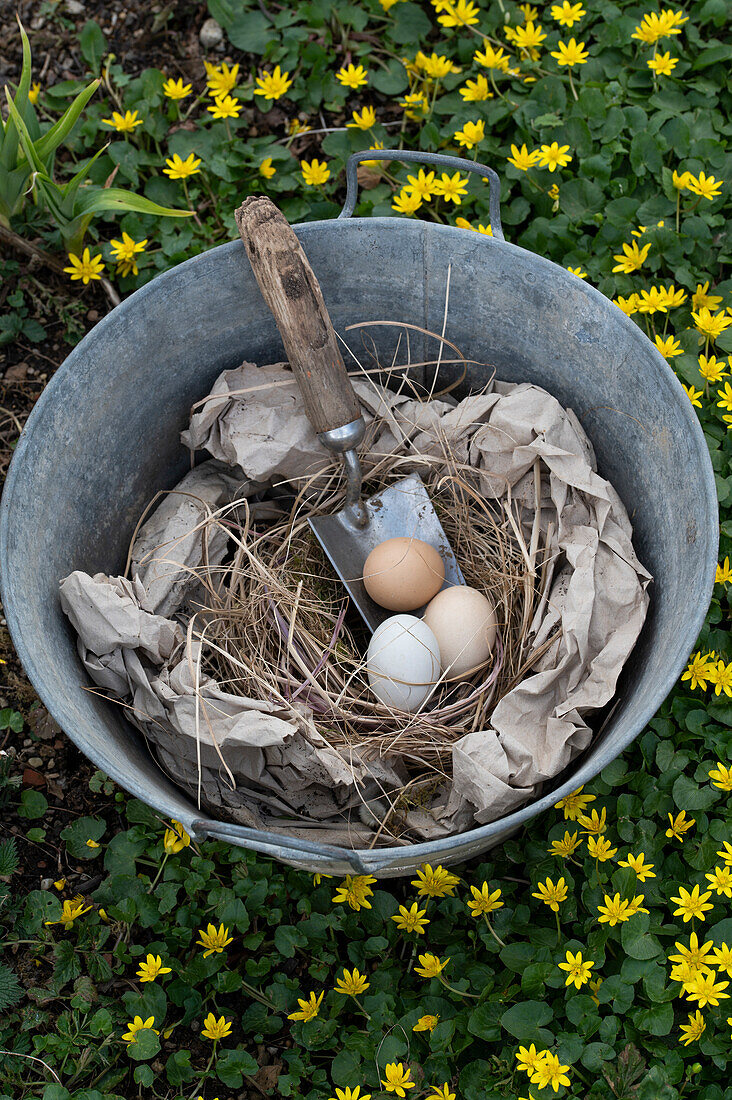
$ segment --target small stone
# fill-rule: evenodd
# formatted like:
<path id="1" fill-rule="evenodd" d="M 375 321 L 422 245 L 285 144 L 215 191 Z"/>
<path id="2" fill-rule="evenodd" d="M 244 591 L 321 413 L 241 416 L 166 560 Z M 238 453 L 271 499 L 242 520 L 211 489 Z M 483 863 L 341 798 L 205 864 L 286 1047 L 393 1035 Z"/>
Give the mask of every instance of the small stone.
<path id="1" fill-rule="evenodd" d="M 203 24 L 199 33 L 199 40 L 204 49 L 212 49 L 219 45 L 223 40 L 224 35 L 223 30 L 219 23 L 214 18 L 208 18 Z"/>
<path id="2" fill-rule="evenodd" d="M 7 368 L 4 374 L 4 380 L 7 382 L 13 382 L 24 381 L 28 374 L 32 372 L 26 362 L 19 362 Z"/>
<path id="3" fill-rule="evenodd" d="M 85 7 L 84 3 L 80 2 L 80 0 L 66 0 L 65 4 L 65 8 L 68 14 L 74 16 L 80 15 L 84 13 Z"/>
<path id="4" fill-rule="evenodd" d="M 43 766 L 43 761 L 41 757 L 35 756 L 30 758 L 29 758 L 28 762 L 30 766 L 35 768 Z"/>
<path id="5" fill-rule="evenodd" d="M 46 891 L 50 890 L 55 880 L 51 877 L 47 878 L 42 878 L 40 885 L 41 890 Z"/>

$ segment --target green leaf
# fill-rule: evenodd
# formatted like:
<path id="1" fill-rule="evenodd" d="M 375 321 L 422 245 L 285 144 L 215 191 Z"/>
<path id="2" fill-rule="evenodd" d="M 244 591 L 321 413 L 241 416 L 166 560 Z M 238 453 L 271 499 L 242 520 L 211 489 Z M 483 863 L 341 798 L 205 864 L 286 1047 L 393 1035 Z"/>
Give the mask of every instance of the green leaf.
<path id="1" fill-rule="evenodd" d="M 78 95 L 62 116 L 35 144 L 37 155 L 43 160 L 47 159 L 67 137 L 73 128 L 86 104 L 99 86 L 100 80 L 93 81 L 82 91 Z"/>
<path id="2" fill-rule="evenodd" d="M 701 52 L 692 64 L 692 71 L 700 71 L 720 62 L 732 59 L 732 46 L 720 44 L 709 48 Z"/>
<path id="3" fill-rule="evenodd" d="M 408 88 L 408 78 L 406 70 L 403 64 L 399 59 L 393 58 L 388 63 L 386 69 L 381 68 L 375 69 L 371 77 L 370 83 L 376 90 L 386 95 L 392 96 L 399 95 Z"/>
<path id="4" fill-rule="evenodd" d="M 196 1075 L 191 1065 L 191 1052 L 188 1050 L 178 1050 L 170 1055 L 166 1063 L 166 1074 L 168 1082 L 172 1087 L 177 1087 L 191 1080 Z"/>
<path id="5" fill-rule="evenodd" d="M 306 937 L 294 926 L 285 926 L 281 925 L 275 930 L 274 939 L 275 947 L 279 954 L 287 958 L 293 958 L 297 948 L 305 947 L 307 943 Z"/>
<path id="6" fill-rule="evenodd" d="M 717 800 L 717 793 L 711 785 L 699 786 L 689 777 L 682 774 L 675 780 L 672 790 L 673 799 L 678 808 L 688 811 L 700 811 L 709 809 Z"/>
<path id="7" fill-rule="evenodd" d="M 138 213 L 174 217 L 193 217 L 192 211 L 162 207 L 144 197 L 119 188 L 86 188 L 80 193 L 75 209 L 81 212 L 89 214 L 113 211 L 133 211 Z"/>
<path id="8" fill-rule="evenodd" d="M 591 180 L 583 178 L 575 178 L 560 186 L 560 204 L 562 209 L 573 222 L 581 224 L 586 220 L 591 218 L 602 205 L 604 196 L 601 188 Z"/>
<path id="9" fill-rule="evenodd" d="M 258 11 L 247 10 L 233 20 L 226 28 L 227 34 L 231 44 L 243 51 L 260 55 L 264 54 L 273 37 L 272 25 L 270 20 L 262 13 Z"/>
<path id="10" fill-rule="evenodd" d="M 547 1003 L 536 1001 L 525 1001 L 510 1007 L 501 1017 L 500 1022 L 504 1029 L 524 1044 L 541 1041 L 539 1034 L 539 1028 L 549 1023 L 553 1017 L 552 1009 Z"/>
<path id="11" fill-rule="evenodd" d="M 232 1088 L 240 1088 L 243 1083 L 243 1077 L 256 1075 L 259 1067 L 255 1059 L 246 1051 L 239 1049 L 223 1049 L 219 1051 L 216 1066 L 217 1076 L 222 1083 Z"/>
<path id="12" fill-rule="evenodd" d="M 621 925 L 621 942 L 624 950 L 632 959 L 643 960 L 654 958 L 662 953 L 662 949 L 656 938 L 648 933 L 650 918 L 648 914 L 638 913 Z"/>
<path id="13" fill-rule="evenodd" d="M 48 802 L 44 795 L 37 791 L 31 789 L 27 789 L 22 792 L 20 806 L 17 812 L 19 817 L 27 819 L 35 819 L 42 818 L 48 809 Z"/>
<path id="14" fill-rule="evenodd" d="M 79 37 L 79 43 L 82 54 L 93 73 L 99 74 L 101 61 L 107 49 L 107 42 L 98 23 L 93 19 L 87 21 L 82 30 Z"/>
<path id="15" fill-rule="evenodd" d="M 106 824 L 101 818 L 81 817 L 62 830 L 61 838 L 65 843 L 69 854 L 75 859 L 92 859 L 100 854 L 100 847 L 93 847 L 88 845 L 87 840 L 97 845 L 106 830 Z"/>
<path id="16" fill-rule="evenodd" d="M 127 1052 L 130 1058 L 136 1061 L 145 1061 L 155 1056 L 161 1050 L 158 1036 L 152 1028 L 143 1028 L 136 1032 L 134 1041 L 128 1042 L 127 1047 Z"/>
<path id="17" fill-rule="evenodd" d="M 654 1005 L 650 1008 L 636 1010 L 632 1015 L 634 1025 L 642 1031 L 655 1036 L 661 1036 L 668 1035 L 674 1024 L 674 1012 L 672 1002 Z"/>
<path id="18" fill-rule="evenodd" d="M 431 22 L 423 10 L 415 3 L 407 2 L 398 4 L 392 8 L 393 20 L 390 26 L 390 35 L 394 42 L 401 44 L 410 44 L 423 41 L 432 31 Z"/>

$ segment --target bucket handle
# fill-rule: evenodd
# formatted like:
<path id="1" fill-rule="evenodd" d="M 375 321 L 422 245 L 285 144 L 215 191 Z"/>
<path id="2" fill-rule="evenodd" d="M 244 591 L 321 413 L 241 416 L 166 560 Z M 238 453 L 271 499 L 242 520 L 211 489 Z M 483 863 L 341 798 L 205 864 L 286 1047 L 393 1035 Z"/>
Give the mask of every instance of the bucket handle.
<path id="1" fill-rule="evenodd" d="M 490 167 L 462 158 L 434 153 L 410 150 L 377 150 L 371 149 L 352 154 L 347 161 L 346 170 L 346 184 L 347 188 L 346 201 L 337 219 L 350 218 L 353 214 L 358 196 L 358 186 L 357 169 L 359 163 L 366 160 L 414 162 L 475 173 L 489 181 L 489 218 L 493 237 L 504 241 L 500 215 L 500 181 L 496 172 Z"/>

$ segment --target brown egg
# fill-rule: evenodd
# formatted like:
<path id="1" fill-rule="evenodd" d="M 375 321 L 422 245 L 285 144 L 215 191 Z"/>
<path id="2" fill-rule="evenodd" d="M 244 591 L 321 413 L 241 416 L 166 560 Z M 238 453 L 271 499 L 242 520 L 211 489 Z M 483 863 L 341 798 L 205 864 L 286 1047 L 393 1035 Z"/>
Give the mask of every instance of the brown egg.
<path id="1" fill-rule="evenodd" d="M 439 590 L 444 582 L 445 574 L 444 562 L 436 549 L 418 538 L 399 537 L 386 540 L 375 547 L 368 556 L 364 565 L 363 580 L 369 596 L 382 607 L 398 612 L 412 611 L 425 605 Z"/>
<path id="2" fill-rule="evenodd" d="M 433 598 L 426 609 L 422 621 L 428 625 L 437 639 L 440 651 L 442 670 L 447 680 L 457 680 L 465 678 L 488 662 L 495 642 L 497 622 L 493 605 L 481 592 L 468 586 L 459 585 L 443 589 Z"/>

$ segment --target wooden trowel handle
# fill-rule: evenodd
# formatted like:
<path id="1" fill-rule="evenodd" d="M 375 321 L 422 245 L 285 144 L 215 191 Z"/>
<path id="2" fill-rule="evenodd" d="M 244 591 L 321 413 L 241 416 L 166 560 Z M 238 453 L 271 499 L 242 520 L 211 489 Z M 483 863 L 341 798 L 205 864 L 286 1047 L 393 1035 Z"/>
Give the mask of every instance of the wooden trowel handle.
<path id="1" fill-rule="evenodd" d="M 235 219 L 262 294 L 274 317 L 284 343 L 286 353 L 302 394 L 308 418 L 318 434 L 330 432 L 360 419 L 361 410 L 347 373 L 332 324 L 317 280 L 296 235 L 278 207 L 268 197 L 250 196 L 235 212 Z"/>

